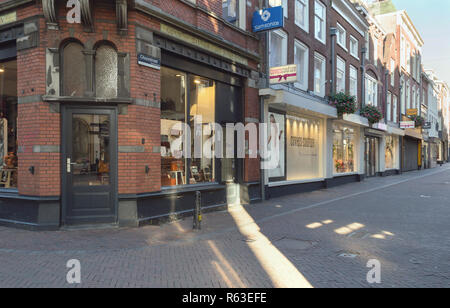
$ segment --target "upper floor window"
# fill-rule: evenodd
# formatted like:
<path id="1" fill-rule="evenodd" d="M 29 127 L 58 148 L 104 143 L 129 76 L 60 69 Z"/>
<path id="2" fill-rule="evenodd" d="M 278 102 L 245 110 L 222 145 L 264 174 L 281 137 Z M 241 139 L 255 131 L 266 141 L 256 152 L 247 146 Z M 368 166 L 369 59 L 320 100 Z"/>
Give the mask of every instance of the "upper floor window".
<path id="1" fill-rule="evenodd" d="M 295 23 L 301 28 L 307 32 L 309 32 L 309 1 L 307 0 L 296 0 L 295 3 Z"/>
<path id="2" fill-rule="evenodd" d="M 366 75 L 366 105 L 371 105 L 376 107 L 378 104 L 378 83 L 375 79 L 368 75 Z"/>
<path id="3" fill-rule="evenodd" d="M 369 32 L 366 32 L 365 35 L 365 50 L 366 48 L 365 56 L 366 60 L 369 60 L 370 58 L 370 36 Z"/>
<path id="4" fill-rule="evenodd" d="M 288 0 L 269 0 L 269 6 L 272 7 L 282 6 L 283 7 L 284 17 L 287 18 L 288 18 Z"/>
<path id="5" fill-rule="evenodd" d="M 325 72 L 326 68 L 325 63 L 325 57 L 317 53 L 315 53 L 314 66 L 314 91 L 316 95 L 323 97 L 325 96 L 325 87 L 326 83 L 325 78 Z"/>
<path id="6" fill-rule="evenodd" d="M 390 61 L 390 76 L 391 86 L 394 87 L 395 85 L 395 61 L 396 60 L 392 59 Z"/>
<path id="7" fill-rule="evenodd" d="M 118 92 L 118 61 L 117 54 L 116 50 L 112 47 L 108 45 L 102 45 L 97 48 L 95 58 L 95 74 L 96 96 L 103 98 L 113 98 L 117 97 Z"/>
<path id="8" fill-rule="evenodd" d="M 276 31 L 270 32 L 269 43 L 269 66 L 274 67 L 283 66 L 287 64 L 287 34 L 280 30 Z"/>
<path id="9" fill-rule="evenodd" d="M 326 24 L 325 26 L 326 18 L 326 7 L 320 1 L 316 0 L 315 3 L 315 38 L 321 42 L 325 44 L 326 42 Z"/>
<path id="10" fill-rule="evenodd" d="M 70 42 L 62 48 L 62 79 L 61 77 L 62 86 L 61 95 L 73 97 L 95 97 L 109 99 L 119 97 L 119 62 L 117 50 L 107 43 L 99 44 L 95 50 L 86 51 L 83 45 L 78 42 Z M 93 65 L 87 65 L 89 57 L 91 57 Z"/>
<path id="11" fill-rule="evenodd" d="M 63 52 L 63 59 L 62 82 L 62 96 L 80 97 L 84 96 L 86 91 L 86 70 L 85 57 L 83 53 L 84 48 L 81 44 L 74 42 L 70 42 L 64 47 Z"/>
<path id="12" fill-rule="evenodd" d="M 246 18 L 245 20 L 246 12 L 246 5 L 245 0 L 222 0 L 222 7 L 223 17 L 227 22 L 231 23 L 240 28 L 246 30 Z"/>
<path id="13" fill-rule="evenodd" d="M 346 75 L 346 64 L 344 60 L 339 57 L 337 57 L 337 64 L 336 83 L 336 92 L 344 92 L 345 94 L 346 87 L 345 83 Z"/>
<path id="14" fill-rule="evenodd" d="M 337 42 L 342 48 L 347 49 L 346 46 L 346 31 L 338 22 L 337 27 Z"/>
<path id="15" fill-rule="evenodd" d="M 308 87 L 308 70 L 309 64 L 308 66 L 309 56 L 309 49 L 303 44 L 296 40 L 295 45 L 295 57 L 294 61 L 296 65 L 297 63 L 298 69 L 298 83 L 295 85 L 301 89 L 306 91 Z"/>
<path id="16" fill-rule="evenodd" d="M 357 69 L 353 66 L 351 64 L 349 72 L 349 94 L 353 96 L 357 99 L 358 97 L 358 92 L 357 94 L 358 88 L 358 73 Z"/>
<path id="17" fill-rule="evenodd" d="M 393 122 L 396 123 L 398 122 L 398 100 L 396 95 L 393 95 Z"/>
<path id="18" fill-rule="evenodd" d="M 359 59 L 359 43 L 357 39 L 355 37 L 351 36 L 350 37 L 350 54 L 354 57 L 358 59 Z"/>
<path id="19" fill-rule="evenodd" d="M 386 106 L 386 115 L 387 121 L 392 121 L 392 96 L 391 92 L 388 92 Z"/>

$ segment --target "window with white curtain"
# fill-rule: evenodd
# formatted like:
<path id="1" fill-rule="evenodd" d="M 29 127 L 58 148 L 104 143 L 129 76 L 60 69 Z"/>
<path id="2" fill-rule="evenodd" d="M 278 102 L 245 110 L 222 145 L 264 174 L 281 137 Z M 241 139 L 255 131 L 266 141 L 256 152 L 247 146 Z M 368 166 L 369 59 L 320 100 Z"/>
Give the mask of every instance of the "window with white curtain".
<path id="1" fill-rule="evenodd" d="M 326 70 L 325 63 L 325 57 L 317 53 L 315 53 L 314 66 L 314 91 L 316 95 L 323 97 L 325 96 L 325 84 L 326 86 L 325 77 L 325 68 Z"/>
<path id="2" fill-rule="evenodd" d="M 368 75 L 366 75 L 366 105 L 371 105 L 376 107 L 378 104 L 378 83 L 375 79 Z"/>
<path id="3" fill-rule="evenodd" d="M 392 59 L 390 61 L 390 78 L 391 86 L 394 87 L 395 85 L 395 61 L 396 60 Z"/>
<path id="4" fill-rule="evenodd" d="M 284 31 L 279 30 L 270 32 L 269 41 L 269 66 L 274 67 L 283 66 L 287 64 L 287 35 Z"/>
<path id="5" fill-rule="evenodd" d="M 294 85 L 301 89 L 306 91 L 308 87 L 308 72 L 309 64 L 308 66 L 309 58 L 309 50 L 307 46 L 300 42 L 296 40 L 295 43 L 294 58 L 294 62 L 298 67 L 298 82 Z"/>
<path id="6" fill-rule="evenodd" d="M 392 94 L 389 92 L 388 91 L 386 106 L 386 115 L 387 121 L 392 121 Z"/>
<path id="7" fill-rule="evenodd" d="M 396 95 L 393 95 L 393 122 L 396 123 L 398 122 L 398 100 Z"/>
<path id="8" fill-rule="evenodd" d="M 296 0 L 295 3 L 295 22 L 297 26 L 298 26 L 307 32 L 309 32 L 309 0 Z"/>
<path id="9" fill-rule="evenodd" d="M 349 94 L 353 96 L 357 99 L 358 97 L 358 73 L 357 69 L 353 66 L 351 64 L 349 72 Z"/>
<path id="10" fill-rule="evenodd" d="M 325 44 L 326 42 L 326 8 L 320 1 L 316 0 L 315 3 L 315 38 L 321 42 Z"/>
<path id="11" fill-rule="evenodd" d="M 337 93 L 342 92 L 346 93 L 345 89 L 346 85 L 345 86 L 346 70 L 346 64 L 344 60 L 339 57 L 337 57 L 337 62 L 336 81 L 336 91 Z"/>

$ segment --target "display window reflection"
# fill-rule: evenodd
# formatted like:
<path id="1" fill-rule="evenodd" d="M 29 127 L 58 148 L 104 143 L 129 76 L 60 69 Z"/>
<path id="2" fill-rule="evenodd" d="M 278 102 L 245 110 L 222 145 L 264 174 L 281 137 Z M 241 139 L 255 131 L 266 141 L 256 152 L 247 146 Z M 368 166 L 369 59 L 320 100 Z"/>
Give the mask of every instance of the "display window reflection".
<path id="1" fill-rule="evenodd" d="M 210 141 L 214 136 L 216 89 L 215 81 L 198 76 L 187 74 L 183 72 L 164 67 L 161 70 L 161 183 L 163 187 L 216 182 L 215 171 L 216 167 L 213 153 L 214 149 Z M 186 128 L 190 128 L 190 134 L 186 132 Z M 176 142 L 181 138 L 182 142 Z M 192 155 L 184 155 L 188 153 Z"/>
<path id="2" fill-rule="evenodd" d="M 18 103 L 17 94 L 17 63 L 16 59 L 11 61 L 3 62 L 0 63 L 0 188 L 16 188 L 18 184 L 18 164 L 17 151 L 18 147 L 17 142 Z"/>
<path id="3" fill-rule="evenodd" d="M 356 142 L 356 132 L 353 128 L 340 125 L 334 125 L 333 130 L 334 134 L 333 139 L 333 152 L 334 172 L 335 174 L 352 173 L 356 171 L 355 168 L 356 164 L 355 160 Z"/>

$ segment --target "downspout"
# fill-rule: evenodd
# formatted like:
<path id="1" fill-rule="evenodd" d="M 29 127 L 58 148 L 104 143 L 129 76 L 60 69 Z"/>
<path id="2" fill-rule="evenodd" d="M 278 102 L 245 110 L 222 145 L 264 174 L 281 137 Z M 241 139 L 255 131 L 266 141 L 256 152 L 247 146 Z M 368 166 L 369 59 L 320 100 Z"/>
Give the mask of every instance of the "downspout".
<path id="1" fill-rule="evenodd" d="M 330 94 L 332 94 L 336 92 L 336 40 L 338 31 L 337 28 L 332 27 L 331 29 L 330 27 L 331 47 L 331 55 L 330 59 L 331 71 L 331 79 L 330 90 Z"/>
<path id="2" fill-rule="evenodd" d="M 265 68 L 265 87 L 268 88 L 270 87 L 270 81 L 269 77 L 270 73 L 269 60 L 270 55 L 269 52 L 269 31 L 266 31 L 264 35 L 265 37 Z M 262 157 L 260 154 L 260 178 L 261 200 L 264 201 L 266 200 L 265 185 L 265 180 L 266 174 L 263 165 Z M 265 98 L 260 96 L 260 123 L 265 123 Z M 266 9 L 269 5 L 269 0 L 264 0 L 264 6 Z M 260 149 L 263 148 L 260 144 Z M 262 1 L 259 3 L 262 4 Z"/>

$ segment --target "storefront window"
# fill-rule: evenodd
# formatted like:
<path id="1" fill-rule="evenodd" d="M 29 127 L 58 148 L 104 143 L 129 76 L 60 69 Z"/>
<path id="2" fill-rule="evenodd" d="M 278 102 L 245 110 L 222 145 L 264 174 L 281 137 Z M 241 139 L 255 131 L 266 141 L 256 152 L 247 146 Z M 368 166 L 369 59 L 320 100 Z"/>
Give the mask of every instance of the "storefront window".
<path id="1" fill-rule="evenodd" d="M 333 150 L 334 173 L 338 174 L 343 173 L 350 173 L 355 172 L 355 168 L 356 162 L 355 163 L 356 154 L 355 156 L 356 144 L 356 133 L 354 129 L 350 127 L 339 125 L 334 125 Z"/>
<path id="2" fill-rule="evenodd" d="M 17 168 L 18 164 L 17 155 L 17 119 L 18 115 L 17 94 L 17 60 L 0 63 L 0 147 L 0 188 L 12 188 L 17 187 Z"/>
<path id="3" fill-rule="evenodd" d="M 287 161 L 287 180 L 292 181 L 313 179 L 322 177 L 322 135 L 323 127 L 322 120 L 316 118 L 301 116 L 288 115 L 286 127 L 287 127 L 286 135 L 287 139 L 287 153 L 286 157 Z"/>
<path id="4" fill-rule="evenodd" d="M 163 67 L 161 71 L 161 128 L 162 186 L 171 186 L 215 182 L 215 162 L 211 145 L 208 141 L 215 134 L 211 126 L 215 121 L 215 83 L 211 80 Z M 183 127 L 189 127 L 191 132 L 191 140 L 183 139 L 183 142 L 174 142 L 184 137 L 188 139 L 189 135 L 185 132 Z M 181 154 L 187 154 L 185 146 L 190 146 L 191 158 Z M 195 141 L 196 137 L 201 136 L 199 146 Z"/>
<path id="5" fill-rule="evenodd" d="M 385 160 L 385 164 L 386 170 L 398 169 L 398 163 L 396 157 L 397 157 L 396 153 L 398 149 L 398 139 L 393 136 L 386 136 Z"/>

